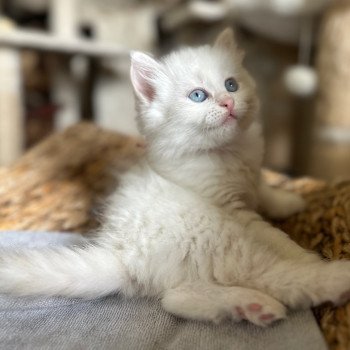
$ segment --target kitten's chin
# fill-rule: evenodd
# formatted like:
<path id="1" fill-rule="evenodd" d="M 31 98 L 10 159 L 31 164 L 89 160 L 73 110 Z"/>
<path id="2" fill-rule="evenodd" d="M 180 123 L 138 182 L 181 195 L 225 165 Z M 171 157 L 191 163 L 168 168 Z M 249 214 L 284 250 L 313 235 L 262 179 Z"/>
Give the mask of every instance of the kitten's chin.
<path id="1" fill-rule="evenodd" d="M 222 147 L 232 143 L 235 139 L 239 133 L 238 127 L 237 125 L 237 121 L 233 119 L 228 120 L 222 125 L 215 128 L 212 128 L 206 136 L 206 142 L 208 150 L 219 149 Z"/>

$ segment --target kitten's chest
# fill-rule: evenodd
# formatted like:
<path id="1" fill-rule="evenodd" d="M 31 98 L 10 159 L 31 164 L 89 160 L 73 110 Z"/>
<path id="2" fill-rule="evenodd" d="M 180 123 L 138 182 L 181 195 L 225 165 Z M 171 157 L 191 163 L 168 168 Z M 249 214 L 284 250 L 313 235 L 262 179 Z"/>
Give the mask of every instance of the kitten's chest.
<path id="1" fill-rule="evenodd" d="M 236 161 L 236 162 L 227 163 L 224 167 L 219 170 L 213 169 L 211 176 L 203 177 L 202 182 L 199 184 L 198 189 L 205 197 L 211 198 L 216 205 L 231 210 L 245 208 L 256 209 L 256 193 L 258 177 L 256 173 L 252 169 L 241 163 Z"/>
<path id="2" fill-rule="evenodd" d="M 205 157 L 199 160 L 194 164 L 190 164 L 186 166 L 179 171 L 182 183 L 189 187 L 203 197 L 210 200 L 213 204 L 231 211 L 235 209 L 245 208 L 256 209 L 257 187 L 259 177 L 259 173 L 254 167 L 250 166 L 243 161 L 233 157 L 228 156 L 217 159 L 214 157 Z"/>

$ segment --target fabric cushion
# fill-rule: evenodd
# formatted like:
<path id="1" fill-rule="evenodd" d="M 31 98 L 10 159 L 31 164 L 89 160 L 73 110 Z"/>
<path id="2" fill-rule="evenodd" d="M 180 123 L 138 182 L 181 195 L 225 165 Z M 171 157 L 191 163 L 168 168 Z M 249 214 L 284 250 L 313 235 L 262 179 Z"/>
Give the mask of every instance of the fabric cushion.
<path id="1" fill-rule="evenodd" d="M 180 319 L 163 311 L 158 301 L 146 299 L 126 299 L 117 295 L 91 301 L 76 299 L 38 297 L 34 298 L 18 298 L 2 295 L 0 299 L 0 348 L 8 350 L 17 349 L 132 349 L 148 350 L 173 349 L 206 350 L 221 349 L 250 350 L 254 349 L 285 350 L 323 350 L 327 349 L 323 338 L 310 310 L 290 313 L 288 319 L 265 329 L 243 322 L 238 324 L 228 321 L 218 325 Z M 86 239 L 78 234 L 14 232 L 0 232 L 0 246 L 8 249 L 25 246 L 34 246 L 78 244 Z"/>

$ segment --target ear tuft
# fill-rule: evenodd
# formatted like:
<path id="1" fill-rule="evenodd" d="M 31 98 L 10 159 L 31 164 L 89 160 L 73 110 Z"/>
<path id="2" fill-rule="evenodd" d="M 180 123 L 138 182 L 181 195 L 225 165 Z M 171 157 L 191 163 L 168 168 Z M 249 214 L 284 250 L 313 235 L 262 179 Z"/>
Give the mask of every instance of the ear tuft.
<path id="1" fill-rule="evenodd" d="M 131 57 L 131 62 L 130 77 L 136 94 L 143 102 L 150 103 L 154 99 L 155 93 L 154 79 L 160 70 L 160 64 L 154 59 L 150 56 L 142 52 L 132 51 L 130 55 Z"/>
<path id="2" fill-rule="evenodd" d="M 236 48 L 234 47 L 236 47 L 233 29 L 229 27 L 228 27 L 221 32 L 220 33 L 216 39 L 215 42 L 214 46 L 217 47 L 224 49 Z"/>
<path id="3" fill-rule="evenodd" d="M 244 51 L 239 48 L 236 41 L 234 32 L 232 28 L 228 27 L 222 31 L 215 40 L 214 47 L 229 51 L 234 52 L 237 57 L 242 61 L 244 57 Z"/>

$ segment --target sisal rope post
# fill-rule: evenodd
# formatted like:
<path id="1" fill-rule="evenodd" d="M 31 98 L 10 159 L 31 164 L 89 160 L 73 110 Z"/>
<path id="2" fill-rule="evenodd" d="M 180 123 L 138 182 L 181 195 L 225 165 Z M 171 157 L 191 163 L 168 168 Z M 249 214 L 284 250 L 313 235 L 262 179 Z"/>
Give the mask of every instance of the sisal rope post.
<path id="1" fill-rule="evenodd" d="M 18 49 L 4 46 L 0 46 L 0 166 L 9 164 L 16 160 L 22 153 L 24 144 L 24 121 L 23 106 L 22 91 L 21 68 L 21 57 Z M 12 22 L 5 18 L 0 18 L 0 33 L 10 32 L 15 29 Z"/>
<path id="2" fill-rule="evenodd" d="M 315 126 L 315 131 L 311 155 L 309 173 L 314 176 L 330 179 L 337 177 L 349 177 L 350 171 L 350 61 L 350 0 L 339 0 L 333 2 L 325 14 L 323 19 L 319 41 L 319 49 L 316 62 L 319 78 L 319 93 L 316 101 Z"/>

